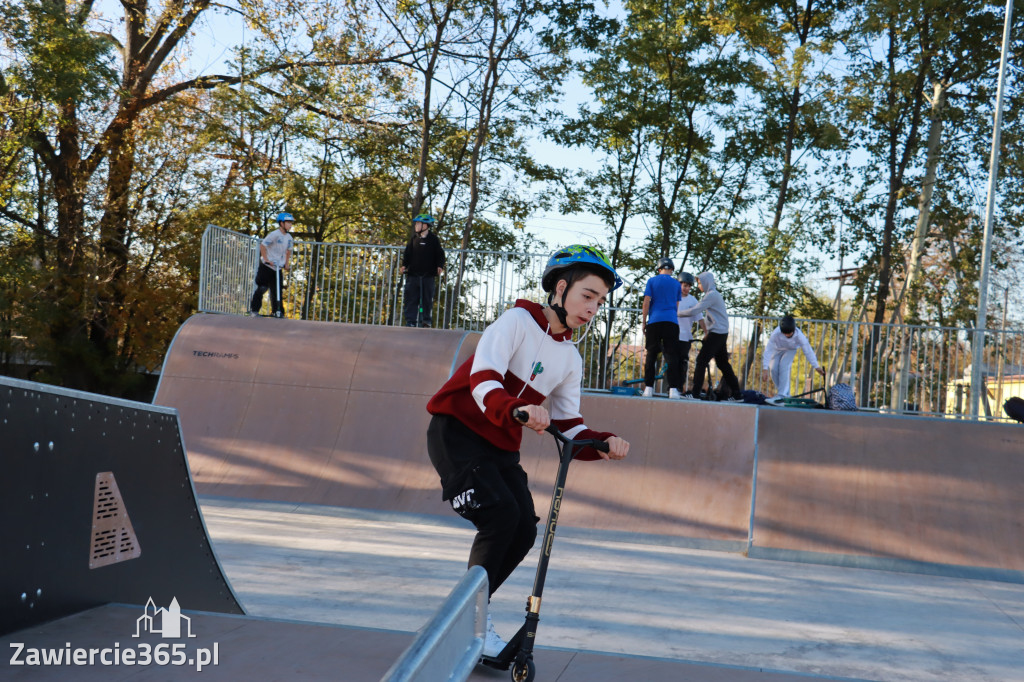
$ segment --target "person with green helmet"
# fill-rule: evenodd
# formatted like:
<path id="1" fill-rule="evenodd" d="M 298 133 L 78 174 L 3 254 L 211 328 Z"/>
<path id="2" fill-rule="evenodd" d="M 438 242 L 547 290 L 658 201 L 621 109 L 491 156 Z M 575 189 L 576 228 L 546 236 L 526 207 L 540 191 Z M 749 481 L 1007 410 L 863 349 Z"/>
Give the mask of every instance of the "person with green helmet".
<path id="1" fill-rule="evenodd" d="M 284 315 L 284 307 L 281 299 L 282 279 L 282 272 L 289 269 L 294 240 L 290 233 L 295 219 L 290 212 L 281 212 L 275 217 L 279 228 L 266 236 L 259 245 L 260 259 L 254 282 L 256 287 L 250 302 L 250 316 L 258 316 L 265 292 L 270 291 L 272 315 L 281 319 Z"/>
<path id="2" fill-rule="evenodd" d="M 431 230 L 436 220 L 429 214 L 418 214 L 413 221 L 413 234 L 404 250 L 400 270 L 406 277 L 404 289 L 404 313 L 407 327 L 430 327 L 432 323 L 432 308 L 436 277 L 440 276 L 445 266 L 445 253 L 438 238 Z"/>
<path id="3" fill-rule="evenodd" d="M 592 448 L 582 450 L 576 457 L 585 460 L 626 458 L 630 444 L 612 433 L 589 430 L 579 412 L 583 361 L 571 339 L 573 331 L 590 324 L 609 292 L 623 283 L 600 250 L 577 244 L 556 251 L 549 259 L 540 283 L 548 296 L 548 306 L 520 299 L 484 331 L 474 352 L 430 400 L 426 408 L 432 415 L 427 434 L 428 455 L 440 478 L 442 497 L 456 513 L 473 523 L 477 530 L 469 558 L 469 566 L 482 565 L 488 574 L 490 595 L 494 593 L 534 546 L 538 521 L 526 474 L 518 461 L 523 426 L 541 434 L 552 423 L 570 438 L 606 440 L 610 452 L 600 453 Z M 489 619 L 483 655 L 494 656 L 505 647 Z M 515 411 L 526 413 L 525 424 L 516 419 Z M 550 412 L 541 405 L 548 399 Z"/>

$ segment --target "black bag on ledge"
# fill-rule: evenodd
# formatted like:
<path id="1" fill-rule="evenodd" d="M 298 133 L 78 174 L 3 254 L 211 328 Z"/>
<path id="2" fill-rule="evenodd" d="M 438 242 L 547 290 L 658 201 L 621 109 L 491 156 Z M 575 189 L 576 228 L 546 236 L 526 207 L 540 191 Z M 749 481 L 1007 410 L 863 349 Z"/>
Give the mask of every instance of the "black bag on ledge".
<path id="1" fill-rule="evenodd" d="M 1024 399 L 1017 397 L 1011 397 L 1004 402 L 1003 407 L 1004 412 L 1010 417 L 1020 423 L 1024 423 Z"/>

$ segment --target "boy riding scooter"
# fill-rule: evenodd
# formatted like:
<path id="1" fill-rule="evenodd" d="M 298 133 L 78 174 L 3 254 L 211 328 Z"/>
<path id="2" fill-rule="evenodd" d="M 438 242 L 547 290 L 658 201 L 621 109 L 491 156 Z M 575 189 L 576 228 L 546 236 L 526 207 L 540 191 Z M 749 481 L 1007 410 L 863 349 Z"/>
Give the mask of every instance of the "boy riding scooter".
<path id="1" fill-rule="evenodd" d="M 583 360 L 571 340 L 573 330 L 589 324 L 610 291 L 623 284 L 606 258 L 598 249 L 574 244 L 552 254 L 542 277 L 542 287 L 548 294 L 548 306 L 520 300 L 483 332 L 475 352 L 430 400 L 426 408 L 433 416 L 427 432 L 428 454 L 440 477 L 443 499 L 449 501 L 454 511 L 473 523 L 477 530 L 469 558 L 469 566 L 480 565 L 486 570 L 492 595 L 530 551 L 536 539 L 538 519 L 518 453 L 524 426 L 541 434 L 551 424 L 571 439 L 594 439 L 607 442 L 607 454 L 588 447 L 575 454 L 579 460 L 622 459 L 628 455 L 629 443 L 610 433 L 592 431 L 585 426 L 579 410 Z M 505 642 L 496 634 L 488 614 L 488 628 L 484 645 L 484 657 L 496 657 L 505 647 Z M 549 398 L 551 414 L 540 404 Z"/>

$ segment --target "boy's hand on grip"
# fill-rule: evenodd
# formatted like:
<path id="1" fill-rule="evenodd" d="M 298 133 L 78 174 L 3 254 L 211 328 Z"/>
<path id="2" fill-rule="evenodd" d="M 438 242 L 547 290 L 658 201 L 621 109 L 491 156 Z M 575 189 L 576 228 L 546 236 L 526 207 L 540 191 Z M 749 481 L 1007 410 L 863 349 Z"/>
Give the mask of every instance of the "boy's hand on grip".
<path id="1" fill-rule="evenodd" d="M 612 436 L 605 440 L 609 447 L 608 453 L 600 452 L 601 458 L 613 460 L 621 460 L 625 458 L 629 452 L 630 446 L 629 442 L 617 436 Z"/>
<path id="2" fill-rule="evenodd" d="M 550 416 L 547 410 L 541 406 L 535 405 L 527 405 L 513 410 L 513 417 L 527 428 L 529 428 L 542 435 L 550 424 Z M 524 414 L 526 417 L 525 421 L 523 418 Z"/>

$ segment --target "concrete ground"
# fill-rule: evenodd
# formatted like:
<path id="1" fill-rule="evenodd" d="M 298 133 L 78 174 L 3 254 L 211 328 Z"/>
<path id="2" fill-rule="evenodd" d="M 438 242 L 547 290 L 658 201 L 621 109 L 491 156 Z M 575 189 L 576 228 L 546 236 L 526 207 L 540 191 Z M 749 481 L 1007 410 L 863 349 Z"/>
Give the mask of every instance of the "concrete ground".
<path id="1" fill-rule="evenodd" d="M 749 559 L 740 555 L 637 541 L 612 533 L 559 528 L 545 590 L 538 637 L 539 648 L 629 655 L 706 664 L 728 676 L 729 667 L 843 679 L 899 681 L 951 680 L 1024 681 L 1024 585 L 871 570 Z M 473 532 L 461 519 L 205 497 L 200 500 L 213 546 L 248 615 L 412 632 L 423 626 L 462 575 Z M 495 596 L 490 607 L 498 632 L 510 636 L 521 624 L 537 558 L 536 549 Z M 507 679 L 507 673 L 485 673 L 480 679 Z"/>

